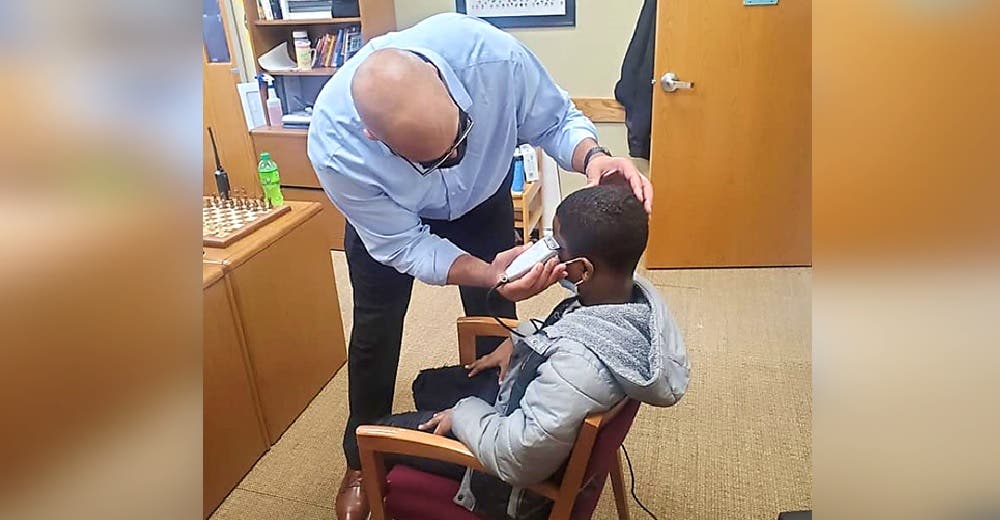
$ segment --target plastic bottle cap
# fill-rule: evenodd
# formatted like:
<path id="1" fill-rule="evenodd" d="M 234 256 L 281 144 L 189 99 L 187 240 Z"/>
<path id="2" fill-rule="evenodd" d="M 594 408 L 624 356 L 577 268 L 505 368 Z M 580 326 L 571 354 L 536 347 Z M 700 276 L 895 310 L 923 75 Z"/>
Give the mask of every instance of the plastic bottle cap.
<path id="1" fill-rule="evenodd" d="M 260 161 L 267 161 L 271 159 L 269 152 L 264 152 L 260 154 Z"/>
<path id="2" fill-rule="evenodd" d="M 292 34 L 293 38 L 308 38 L 308 33 L 305 31 L 293 31 Z"/>

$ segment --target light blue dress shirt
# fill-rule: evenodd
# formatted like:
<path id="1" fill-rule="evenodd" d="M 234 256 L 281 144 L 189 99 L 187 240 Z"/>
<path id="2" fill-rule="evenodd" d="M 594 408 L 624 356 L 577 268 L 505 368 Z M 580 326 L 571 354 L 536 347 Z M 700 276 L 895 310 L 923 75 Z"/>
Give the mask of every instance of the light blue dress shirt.
<path id="1" fill-rule="evenodd" d="M 508 172 L 515 146 L 525 143 L 540 146 L 564 168 L 570 171 L 574 147 L 585 138 L 597 138 L 595 126 L 573 105 L 567 93 L 558 87 L 533 53 L 512 36 L 476 18 L 450 13 L 430 17 L 407 30 L 391 33 L 372 39 L 327 82 L 316 101 L 308 137 L 308 155 L 327 194 L 357 231 L 372 258 L 429 284 L 444 285 L 453 262 L 465 252 L 449 241 L 433 234 L 420 219 L 456 220 L 497 192 Z M 469 136 L 465 157 L 457 166 L 421 176 L 407 162 L 391 153 L 384 144 L 366 138 L 349 89 L 357 67 L 374 49 L 397 48 L 419 52 L 436 65 L 459 106 L 469 114 L 475 124 Z"/>

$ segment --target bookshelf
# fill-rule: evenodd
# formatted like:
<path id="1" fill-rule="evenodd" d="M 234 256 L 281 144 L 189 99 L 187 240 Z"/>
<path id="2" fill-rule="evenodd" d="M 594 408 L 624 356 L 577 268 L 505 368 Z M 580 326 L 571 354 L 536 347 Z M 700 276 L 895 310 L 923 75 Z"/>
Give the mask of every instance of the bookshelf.
<path id="1" fill-rule="evenodd" d="M 297 20 L 256 20 L 252 22 L 254 26 L 265 27 L 283 27 L 294 26 L 292 27 L 319 25 L 332 25 L 358 23 L 362 22 L 362 17 L 343 17 L 341 18 L 325 18 Z"/>
<path id="2" fill-rule="evenodd" d="M 279 166 L 285 200 L 320 202 L 324 207 L 320 215 L 326 223 L 327 235 L 331 237 L 331 249 L 343 249 L 344 218 L 326 197 L 306 155 L 307 130 L 303 129 L 263 126 L 249 132 L 256 153 L 269 152 Z M 397 29 L 394 0 L 359 0 L 360 17 L 276 20 L 265 20 L 258 17 L 257 0 L 242 0 L 246 17 L 246 27 L 249 34 L 256 73 L 264 73 L 257 62 L 259 56 L 285 41 L 292 48 L 292 31 L 306 31 L 314 45 L 323 34 L 332 33 L 345 26 L 360 25 L 364 41 Z M 312 102 L 322 85 L 338 70 L 334 67 L 323 67 L 305 71 L 269 72 L 278 82 L 289 81 L 308 86 L 302 90 L 314 93 L 304 101 Z M 262 88 L 262 98 L 266 98 L 266 90 Z"/>
<path id="3" fill-rule="evenodd" d="M 337 68 L 335 67 L 315 67 L 309 70 L 300 70 L 278 71 L 268 72 L 272 76 L 331 76 L 336 72 Z"/>
<path id="4" fill-rule="evenodd" d="M 258 127 L 251 130 L 251 135 L 272 136 L 298 136 L 305 137 L 308 131 L 305 129 L 296 128 L 274 127 L 265 125 L 265 126 Z"/>

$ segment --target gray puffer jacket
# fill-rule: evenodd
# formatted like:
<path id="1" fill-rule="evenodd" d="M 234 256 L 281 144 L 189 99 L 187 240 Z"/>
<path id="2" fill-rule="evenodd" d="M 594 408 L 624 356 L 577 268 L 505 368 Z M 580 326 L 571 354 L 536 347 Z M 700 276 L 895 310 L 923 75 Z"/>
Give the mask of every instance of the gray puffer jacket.
<path id="1" fill-rule="evenodd" d="M 521 489 L 540 482 L 556 473 L 567 460 L 582 422 L 590 414 L 608 410 L 626 396 L 661 408 L 675 404 L 686 391 L 690 368 L 680 332 L 662 297 L 649 282 L 637 276 L 634 300 L 626 304 L 582 306 L 574 298 L 561 303 L 542 329 L 535 332 L 528 322 L 521 325 L 532 335 L 515 339 L 511 363 L 494 405 L 473 396 L 459 401 L 453 409 L 453 432 L 495 477 L 468 471 L 455 498 L 457 504 L 490 518 L 531 518 L 544 516 L 551 503 Z"/>

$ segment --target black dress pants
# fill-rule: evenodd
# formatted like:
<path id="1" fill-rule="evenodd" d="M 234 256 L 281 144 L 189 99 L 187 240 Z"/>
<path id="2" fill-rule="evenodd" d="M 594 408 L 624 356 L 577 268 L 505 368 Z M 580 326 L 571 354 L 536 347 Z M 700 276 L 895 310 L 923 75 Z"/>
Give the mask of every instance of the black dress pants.
<path id="1" fill-rule="evenodd" d="M 354 297 L 353 324 L 348 350 L 349 402 L 350 413 L 343 439 L 344 450 L 348 468 L 359 469 L 355 431 L 360 424 L 371 424 L 391 414 L 400 350 L 404 318 L 410 301 L 413 277 L 373 260 L 352 225 L 348 224 L 345 231 L 345 250 Z M 455 221 L 424 220 L 434 234 L 450 240 L 461 249 L 487 262 L 492 261 L 496 254 L 514 247 L 513 207 L 510 192 L 511 177 L 508 176 L 495 195 Z M 487 289 L 462 286 L 459 291 L 466 316 L 488 316 L 486 305 Z M 500 317 L 516 318 L 515 305 L 497 295 L 492 300 L 492 308 Z M 501 340 L 494 338 L 482 338 L 477 343 L 477 358 L 494 350 Z"/>

